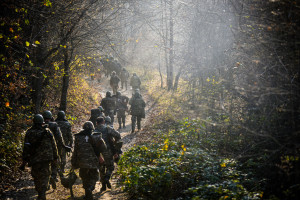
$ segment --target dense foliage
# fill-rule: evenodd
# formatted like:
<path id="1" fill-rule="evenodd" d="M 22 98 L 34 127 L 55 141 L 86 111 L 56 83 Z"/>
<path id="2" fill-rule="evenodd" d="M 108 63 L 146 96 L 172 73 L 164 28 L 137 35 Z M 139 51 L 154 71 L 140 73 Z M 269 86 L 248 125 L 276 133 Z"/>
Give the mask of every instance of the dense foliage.
<path id="1" fill-rule="evenodd" d="M 242 164 L 233 159 L 222 157 L 216 152 L 219 140 L 216 133 L 207 133 L 205 130 L 205 125 L 199 121 L 190 121 L 186 120 L 178 124 L 174 130 L 171 130 L 167 133 L 161 133 L 157 134 L 155 140 L 143 145 L 135 147 L 126 152 L 119 163 L 120 166 L 119 171 L 124 189 L 130 193 L 134 198 L 149 199 L 247 199 L 260 199 L 263 195 L 260 183 L 255 179 L 250 171 L 244 172 Z"/>

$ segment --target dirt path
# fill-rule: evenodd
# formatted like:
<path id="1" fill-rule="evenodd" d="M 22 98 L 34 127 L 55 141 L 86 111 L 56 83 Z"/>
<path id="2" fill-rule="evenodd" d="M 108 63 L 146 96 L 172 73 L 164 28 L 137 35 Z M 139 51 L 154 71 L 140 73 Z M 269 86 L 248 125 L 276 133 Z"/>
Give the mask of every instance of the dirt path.
<path id="1" fill-rule="evenodd" d="M 16 181 L 14 187 L 8 189 L 1 195 L 1 199 L 10 200 L 29 200 L 37 198 L 37 193 L 35 192 L 34 185 L 32 178 L 30 174 L 30 168 L 26 168 L 24 172 L 20 172 L 19 177 Z M 93 192 L 94 199 L 102 199 L 106 200 L 119 199 L 128 199 L 126 193 L 123 193 L 120 187 L 117 186 L 118 179 L 114 173 L 111 180 L 112 188 L 100 194 L 101 183 L 97 181 L 95 190 Z M 126 128 L 119 130 L 122 140 L 124 144 L 122 149 L 124 152 L 133 146 L 138 140 L 143 138 L 143 129 L 139 132 L 131 133 L 131 116 L 126 116 Z M 58 200 L 67 199 L 71 199 L 70 195 L 70 191 L 62 186 L 58 181 L 56 190 L 51 189 L 47 191 L 47 199 L 53 199 Z M 111 91 L 108 79 L 104 78 L 99 85 L 96 80 L 90 82 L 90 86 L 96 88 L 101 94 L 104 98 L 106 91 Z M 74 196 L 76 200 L 83 199 L 84 195 L 84 190 L 80 179 L 78 179 L 73 187 Z M 152 109 L 154 104 L 151 104 L 151 101 L 145 95 L 144 98 L 147 104 L 146 109 L 146 119 L 142 119 L 142 128 L 148 119 L 148 114 Z M 122 94 L 128 96 L 130 99 L 132 95 L 132 89 L 128 85 L 128 90 L 124 89 L 120 91 Z M 81 127 L 74 127 L 72 131 L 77 132 Z M 115 118 L 114 127 L 118 128 L 117 118 L 116 120 Z M 66 170 L 70 169 L 70 164 L 68 161 L 66 168 Z M 89 119 L 89 116 L 86 116 L 86 119 Z M 141 91 L 143 96 L 143 91 Z"/>

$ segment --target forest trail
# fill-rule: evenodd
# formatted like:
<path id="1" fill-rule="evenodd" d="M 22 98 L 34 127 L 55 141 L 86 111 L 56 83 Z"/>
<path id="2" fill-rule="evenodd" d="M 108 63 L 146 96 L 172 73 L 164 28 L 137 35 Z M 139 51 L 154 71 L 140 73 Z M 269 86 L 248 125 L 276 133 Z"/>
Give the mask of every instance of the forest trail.
<path id="1" fill-rule="evenodd" d="M 10 200 L 31 200 L 37 198 L 37 194 L 34 188 L 34 184 L 30 172 L 30 168 L 27 167 L 24 172 L 20 172 L 19 178 L 15 183 L 14 188 L 7 189 L 1 196 L 1 199 Z M 147 122 L 149 117 L 148 113 L 152 110 L 153 106 L 152 101 L 141 91 L 142 94 L 146 103 L 146 118 L 142 120 L 142 130 L 139 132 L 131 133 L 131 116 L 129 115 L 126 116 L 126 129 L 117 130 L 120 132 L 123 143 L 123 152 L 134 146 L 135 143 L 146 136 L 142 136 L 143 132 L 143 127 Z M 101 183 L 98 181 L 93 192 L 94 199 L 102 199 L 106 200 L 119 199 L 127 199 L 125 194 L 117 184 L 118 178 L 114 172 L 111 179 L 112 189 L 108 189 L 104 192 L 100 194 Z M 56 190 L 51 189 L 47 191 L 46 198 L 55 200 L 72 199 L 70 195 L 70 190 L 65 188 L 61 185 L 59 179 Z M 94 87 L 101 95 L 104 99 L 106 91 L 112 91 L 109 84 L 109 78 L 103 77 L 99 84 L 97 80 L 89 81 L 90 87 Z M 79 200 L 84 199 L 84 190 L 82 187 L 82 183 L 79 177 L 73 186 L 74 199 Z M 120 90 L 121 94 L 131 98 L 132 94 L 131 88 L 128 84 L 128 90 L 124 89 Z M 72 128 L 73 134 L 77 133 L 82 127 L 77 126 Z M 114 124 L 114 128 L 118 128 L 117 118 L 115 118 Z M 67 162 L 66 171 L 70 170 L 70 162 Z M 88 114 L 85 119 L 81 119 L 83 122 L 88 120 L 90 116 Z M 80 171 L 75 170 L 76 174 L 78 175 Z"/>

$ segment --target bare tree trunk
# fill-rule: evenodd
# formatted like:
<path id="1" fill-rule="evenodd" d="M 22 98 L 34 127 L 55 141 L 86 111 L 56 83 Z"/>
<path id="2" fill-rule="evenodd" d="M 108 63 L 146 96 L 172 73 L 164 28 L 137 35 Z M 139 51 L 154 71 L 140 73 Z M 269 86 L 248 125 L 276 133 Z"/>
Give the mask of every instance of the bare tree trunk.
<path id="1" fill-rule="evenodd" d="M 167 76 L 167 80 L 168 90 L 171 90 L 173 86 L 173 71 L 174 55 L 173 51 L 174 43 L 174 34 L 173 27 L 174 29 L 173 16 L 173 1 L 170 1 L 170 43 L 169 60 L 169 68 Z"/>
<path id="2" fill-rule="evenodd" d="M 34 109 L 34 113 L 40 113 L 41 104 L 42 100 L 42 96 L 43 82 L 44 78 L 43 74 L 41 70 L 39 70 L 36 78 L 34 79 L 33 84 L 34 98 L 33 96 Z"/>
<path id="3" fill-rule="evenodd" d="M 69 86 L 70 73 L 70 64 L 72 55 L 71 54 L 69 58 L 68 49 L 66 49 L 64 53 L 64 71 L 63 80 L 61 96 L 61 100 L 59 109 L 65 111 L 66 111 L 67 107 L 67 94 Z"/>

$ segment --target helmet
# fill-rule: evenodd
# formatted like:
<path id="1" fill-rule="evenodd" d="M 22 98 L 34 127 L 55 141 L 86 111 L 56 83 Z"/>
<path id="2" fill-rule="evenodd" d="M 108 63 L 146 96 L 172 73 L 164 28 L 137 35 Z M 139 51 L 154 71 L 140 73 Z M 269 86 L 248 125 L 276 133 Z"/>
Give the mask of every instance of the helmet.
<path id="1" fill-rule="evenodd" d="M 119 90 L 116 94 L 117 96 L 121 96 L 121 92 Z"/>
<path id="2" fill-rule="evenodd" d="M 102 106 L 99 106 L 98 108 L 102 113 L 104 110 Z"/>
<path id="3" fill-rule="evenodd" d="M 138 98 L 139 96 L 140 98 L 140 93 L 139 92 L 135 92 L 134 95 L 134 97 Z"/>
<path id="4" fill-rule="evenodd" d="M 42 115 L 40 114 L 36 114 L 35 116 L 34 114 L 33 123 L 36 124 L 43 124 L 44 123 L 44 119 Z"/>
<path id="5" fill-rule="evenodd" d="M 51 119 L 52 118 L 52 114 L 51 111 L 47 110 L 48 111 L 44 111 L 43 115 L 44 119 Z"/>
<path id="6" fill-rule="evenodd" d="M 113 70 L 112 75 L 116 75 L 116 72 L 114 71 Z"/>
<path id="7" fill-rule="evenodd" d="M 60 119 L 65 119 L 65 112 L 63 111 L 59 111 L 57 115 L 57 118 Z"/>
<path id="8" fill-rule="evenodd" d="M 111 92 L 109 91 L 106 92 L 106 97 L 111 97 Z"/>
<path id="9" fill-rule="evenodd" d="M 83 129 L 86 130 L 94 130 L 94 126 L 92 122 L 90 121 L 86 121 L 83 126 Z"/>
<path id="10" fill-rule="evenodd" d="M 136 73 L 133 73 L 133 76 L 136 76 Z"/>
<path id="11" fill-rule="evenodd" d="M 111 118 L 108 116 L 105 117 L 105 122 L 107 122 L 111 123 Z"/>

